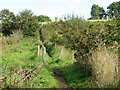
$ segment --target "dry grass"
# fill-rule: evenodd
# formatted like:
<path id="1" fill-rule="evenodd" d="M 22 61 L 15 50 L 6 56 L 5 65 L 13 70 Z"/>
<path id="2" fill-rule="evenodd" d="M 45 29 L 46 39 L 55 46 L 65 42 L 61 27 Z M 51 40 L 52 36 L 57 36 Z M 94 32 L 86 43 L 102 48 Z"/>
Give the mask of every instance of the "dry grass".
<path id="1" fill-rule="evenodd" d="M 91 60 L 92 72 L 92 78 L 95 83 L 96 86 L 99 87 L 103 87 L 104 85 L 116 83 L 118 80 L 118 75 L 119 77 L 118 72 L 118 63 L 119 65 L 118 58 L 118 54 L 114 51 L 116 50 L 109 50 L 108 48 L 100 46 L 99 48 L 95 50 L 92 54 Z"/>
<path id="2" fill-rule="evenodd" d="M 5 37 L 6 36 L 1 36 L 2 40 L 2 43 L 1 41 L 2 45 L 9 44 L 18 43 L 20 39 L 21 40 L 23 37 L 22 31 L 18 30 L 11 32 L 14 33 L 9 36 Z"/>

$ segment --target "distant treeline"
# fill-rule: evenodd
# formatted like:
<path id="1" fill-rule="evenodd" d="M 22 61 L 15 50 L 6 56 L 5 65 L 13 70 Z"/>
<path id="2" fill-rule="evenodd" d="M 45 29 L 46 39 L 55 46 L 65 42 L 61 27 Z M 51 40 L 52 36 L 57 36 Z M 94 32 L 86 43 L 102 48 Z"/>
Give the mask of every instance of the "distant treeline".
<path id="1" fill-rule="evenodd" d="M 30 10 L 23 10 L 16 15 L 12 12 L 7 9 L 5 9 L 0 11 L 0 21 L 1 19 L 0 26 L 0 32 L 4 35 L 8 35 L 12 34 L 13 31 L 17 30 L 21 30 L 23 32 L 24 36 L 29 36 L 34 35 L 34 32 L 39 31 L 40 31 L 41 27 L 40 23 L 38 22 L 51 22 L 51 21 L 50 17 L 42 15 L 37 16 L 33 14 L 34 13 Z M 108 10 L 109 11 L 105 12 L 104 8 L 97 5 L 93 4 L 91 10 L 91 18 L 88 19 L 98 19 L 115 18 L 119 17 L 120 13 L 120 1 L 117 2 L 115 2 L 111 3 L 107 8 Z M 71 20 L 73 18 L 80 18 L 73 15 L 75 14 L 71 15 L 64 16 L 64 21 Z M 58 21 L 58 17 L 55 17 L 55 21 Z"/>
<path id="2" fill-rule="evenodd" d="M 114 2 L 110 4 L 107 8 L 107 11 L 104 10 L 104 8 L 99 6 L 100 5 L 93 4 L 91 8 L 91 18 L 88 19 L 105 19 L 109 18 L 109 19 L 120 16 L 120 1 L 117 2 Z"/>
<path id="3" fill-rule="evenodd" d="M 1 32 L 5 35 L 13 34 L 11 33 L 16 30 L 21 30 L 25 36 L 32 35 L 34 34 L 32 33 L 36 31 L 41 28 L 40 27 L 40 26 L 38 22 L 46 22 L 51 21 L 50 17 L 42 15 L 37 16 L 33 14 L 34 13 L 30 10 L 24 10 L 20 12 L 16 15 L 12 12 L 7 9 L 3 9 L 5 10 L 1 10 L 0 13 L 0 21 L 1 19 L 0 27 L 1 25 L 0 29 L 0 33 Z"/>

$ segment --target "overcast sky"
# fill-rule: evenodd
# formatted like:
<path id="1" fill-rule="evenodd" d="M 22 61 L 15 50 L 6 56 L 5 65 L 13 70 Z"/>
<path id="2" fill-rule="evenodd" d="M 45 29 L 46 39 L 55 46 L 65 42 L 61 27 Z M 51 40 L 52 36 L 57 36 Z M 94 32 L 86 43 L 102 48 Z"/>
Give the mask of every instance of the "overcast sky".
<path id="1" fill-rule="evenodd" d="M 94 4 L 96 4 L 102 7 L 106 10 L 107 6 L 113 2 L 120 1 L 118 0 L 0 0 L 0 10 L 4 9 L 8 9 L 16 14 L 19 14 L 17 13 L 24 9 L 32 10 L 32 13 L 33 11 L 35 15 L 45 15 L 49 16 L 53 21 L 55 16 L 56 16 L 60 17 L 66 14 L 71 14 L 72 12 L 76 15 L 78 15 L 84 17 L 86 19 L 90 17 L 91 6 Z"/>

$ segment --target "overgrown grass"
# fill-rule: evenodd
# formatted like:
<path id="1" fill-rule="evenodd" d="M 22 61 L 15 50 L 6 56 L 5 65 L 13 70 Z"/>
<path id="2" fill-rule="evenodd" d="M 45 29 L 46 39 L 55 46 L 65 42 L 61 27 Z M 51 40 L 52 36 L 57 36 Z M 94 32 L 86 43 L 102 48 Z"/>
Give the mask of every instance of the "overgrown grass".
<path id="1" fill-rule="evenodd" d="M 5 87 L 9 87 L 9 86 L 14 84 L 14 80 L 17 78 L 19 78 L 17 74 L 17 72 L 24 70 L 31 70 L 39 66 L 42 62 L 42 56 L 37 56 L 37 45 L 34 43 L 36 42 L 34 38 L 33 37 L 29 37 L 27 38 L 23 38 L 23 40 L 22 40 L 17 43 L 15 43 L 11 45 L 7 44 L 3 46 L 2 51 L 3 49 L 2 56 L 2 68 L 4 72 L 3 73 L 3 78 L 7 77 L 7 83 Z M 49 54 L 46 55 L 47 62 L 47 66 L 49 67 L 45 67 L 38 71 L 36 72 L 40 73 L 31 81 L 27 83 L 23 86 L 19 86 L 21 87 L 32 88 L 59 88 L 58 83 L 55 78 L 52 69 L 54 67 L 62 67 L 66 62 L 67 64 L 68 60 L 60 60 L 60 63 L 57 58 L 58 58 L 59 50 L 60 47 L 56 47 L 52 46 L 54 47 L 50 50 L 49 49 Z M 49 55 L 51 52 L 51 58 Z M 10 74 L 10 71 L 12 76 L 11 78 Z M 51 47 L 51 45 L 46 45 L 49 46 Z"/>
<path id="2" fill-rule="evenodd" d="M 69 49 L 63 48 L 62 53 L 61 51 L 61 55 L 60 53 L 60 49 L 63 47 L 59 45 L 54 46 L 54 45 L 49 44 L 45 46 L 48 48 L 48 55 L 51 56 L 47 58 L 50 58 L 48 62 L 49 66 L 52 68 L 59 68 L 64 67 L 68 64 L 70 64 L 74 62 L 75 60 L 73 58 L 74 54 L 73 56 L 74 52 L 73 52 Z M 59 59 L 59 53 L 61 56 Z"/>
<path id="3" fill-rule="evenodd" d="M 90 76 L 90 74 L 85 72 L 84 70 L 80 69 L 79 68 L 78 64 L 74 62 L 74 63 L 62 68 L 61 69 L 62 73 L 63 71 L 63 77 L 64 75 L 65 79 L 70 86 L 70 87 L 75 88 L 90 88 L 91 83 L 90 78 L 89 74 Z"/>
<path id="4" fill-rule="evenodd" d="M 53 72 L 47 67 L 45 67 L 38 71 L 39 73 L 40 74 L 31 81 L 27 83 L 29 84 L 27 84 L 22 87 L 31 88 L 59 88 L 58 83 L 55 79 L 54 76 Z"/>
<path id="5" fill-rule="evenodd" d="M 29 57 L 30 59 L 33 55 L 34 58 L 35 48 L 36 48 L 37 51 L 37 49 L 36 46 L 33 46 L 35 45 L 31 43 L 33 42 L 29 41 L 29 38 L 28 40 L 27 38 L 25 43 L 23 39 L 23 43 L 22 41 L 19 43 L 17 43 L 13 45 L 9 45 L 6 47 L 3 46 L 2 50 L 3 52 L 2 57 L 4 58 L 2 58 L 4 62 L 3 61 L 3 66 L 5 64 L 5 60 L 7 64 L 11 64 L 9 63 L 13 64 L 11 63 L 17 63 L 18 62 L 20 64 L 25 61 L 26 62 L 28 62 L 29 64 L 30 60 Z M 6 65 L 9 67 L 11 65 Z M 17 65 L 15 64 L 12 66 Z M 31 50 L 32 49 L 34 50 Z"/>
<path id="6" fill-rule="evenodd" d="M 7 81 L 3 83 L 7 83 L 6 82 L 8 83 L 4 86 L 3 84 L 3 87 L 8 87 L 13 84 L 14 84 L 13 80 L 19 77 L 13 74 L 17 74 L 17 72 L 19 72 L 23 70 L 31 70 L 39 66 L 42 62 L 42 56 L 37 56 L 37 45 L 35 45 L 35 41 L 33 37 L 29 37 L 27 38 L 22 38 L 24 39 L 19 42 L 20 43 L 15 43 L 11 45 L 7 44 L 5 44 L 2 48 L 2 69 L 4 72 L 2 73 L 3 77 L 3 78 L 7 78 Z M 45 68 L 40 71 L 41 72 L 40 75 L 45 76 L 45 78 L 48 80 L 44 82 L 49 85 L 50 85 L 49 88 L 56 87 L 57 87 L 57 84 L 55 84 L 55 80 L 52 74 L 50 73 L 52 73 L 49 69 Z M 30 82 L 35 84 L 33 86 L 34 88 L 36 87 L 43 88 L 43 86 L 39 86 L 38 84 L 33 81 Z M 8 76 L 11 75 L 8 73 L 12 73 L 13 75 L 11 76 L 16 78 L 12 78 Z M 47 61 L 51 59 L 50 58 L 47 54 Z M 40 81 L 38 80 L 40 79 L 36 78 L 35 81 L 36 82 L 37 82 L 36 80 Z M 10 78 L 13 79 L 11 83 L 10 81 L 11 81 Z M 28 85 L 24 86 L 24 87 L 28 87 L 26 86 Z M 53 81 L 53 83 L 50 82 Z M 47 87 L 46 85 L 45 87 Z M 39 75 L 38 76 L 39 78 Z"/>
<path id="7" fill-rule="evenodd" d="M 51 51 L 49 51 L 50 57 L 51 55 L 52 60 L 51 60 L 47 63 L 49 63 L 49 66 L 52 70 L 57 69 L 58 69 L 62 72 L 63 76 L 63 77 L 66 81 L 70 87 L 75 88 L 88 88 L 92 85 L 91 84 L 89 73 L 86 73 L 86 71 L 79 69 L 79 65 L 77 64 L 75 59 L 73 59 L 73 55 L 74 53 L 68 49 L 64 48 L 63 49 L 62 56 L 59 60 L 58 57 L 60 50 L 61 46 L 57 45 L 55 46 L 57 47 L 52 47 Z M 52 45 L 45 45 L 49 47 L 50 46 Z"/>
<path id="8" fill-rule="evenodd" d="M 6 37 L 5 36 L 1 36 L 0 38 L 2 38 L 2 42 L 0 42 L 4 45 L 5 44 L 11 44 L 18 43 L 23 37 L 22 31 L 20 30 L 16 30 L 12 32 L 13 33 Z"/>

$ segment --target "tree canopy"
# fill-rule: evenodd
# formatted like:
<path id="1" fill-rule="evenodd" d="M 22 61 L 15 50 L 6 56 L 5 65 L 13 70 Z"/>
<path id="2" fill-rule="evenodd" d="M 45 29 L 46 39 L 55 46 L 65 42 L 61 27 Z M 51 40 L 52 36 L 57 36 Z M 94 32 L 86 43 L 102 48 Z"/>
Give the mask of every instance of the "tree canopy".
<path id="1" fill-rule="evenodd" d="M 23 31 L 24 35 L 32 35 L 33 33 L 34 32 L 38 29 L 39 25 L 37 20 L 34 16 L 31 10 L 24 10 L 22 11 L 18 14 L 16 18 L 18 19 L 16 19 L 18 27 L 18 28 Z"/>
<path id="2" fill-rule="evenodd" d="M 107 8 L 107 11 L 105 12 L 104 8 L 99 6 L 100 5 L 93 4 L 91 8 L 91 18 L 89 19 L 106 19 L 106 15 L 107 16 L 111 19 L 111 18 L 115 18 L 120 16 L 120 1 L 116 2 L 114 2 L 110 4 Z"/>
<path id="3" fill-rule="evenodd" d="M 8 9 L 3 9 L 5 10 L 1 10 L 0 13 L 0 18 L 2 25 L 1 30 L 0 28 L 1 31 L 0 32 L 3 32 L 5 35 L 10 34 L 13 29 L 15 29 L 15 24 L 14 26 L 15 21 L 15 17 L 14 13 L 9 11 Z"/>
<path id="4" fill-rule="evenodd" d="M 50 17 L 42 15 L 38 16 L 38 21 L 41 22 L 46 22 L 51 21 Z"/>
<path id="5" fill-rule="evenodd" d="M 93 4 L 91 10 L 91 15 L 92 17 L 90 18 L 95 19 L 102 19 L 105 13 L 105 12 L 104 8 L 99 6 L 100 5 Z"/>
<path id="6" fill-rule="evenodd" d="M 2 27 L 0 29 L 1 31 L 0 32 L 1 32 L 5 35 L 13 34 L 12 33 L 13 30 L 18 30 L 18 29 L 22 31 L 24 35 L 33 35 L 33 31 L 34 33 L 38 28 L 39 30 L 39 26 L 40 26 L 37 19 L 34 17 L 34 15 L 31 10 L 24 10 L 20 12 L 19 13 L 16 17 L 13 12 L 11 12 L 7 9 L 3 9 L 5 10 L 1 10 L 0 13 L 0 18 Z"/>
<path id="7" fill-rule="evenodd" d="M 111 18 L 116 17 L 120 15 L 120 1 L 116 2 L 111 3 L 107 8 L 108 10 L 108 16 Z"/>

